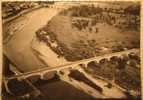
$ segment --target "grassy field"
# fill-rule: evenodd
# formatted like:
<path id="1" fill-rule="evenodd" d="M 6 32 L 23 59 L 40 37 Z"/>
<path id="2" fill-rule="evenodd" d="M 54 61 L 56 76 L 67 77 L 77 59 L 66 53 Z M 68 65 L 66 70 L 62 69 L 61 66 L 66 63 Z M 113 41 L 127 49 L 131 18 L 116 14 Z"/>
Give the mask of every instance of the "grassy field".
<path id="1" fill-rule="evenodd" d="M 47 42 L 46 37 L 47 39 L 47 35 L 49 36 L 51 40 L 56 41 L 58 45 L 54 50 L 55 52 L 61 56 L 64 56 L 67 60 L 72 61 L 74 61 L 92 57 L 99 55 L 100 55 L 113 52 L 121 51 L 134 48 L 139 48 L 140 46 L 140 33 L 139 26 L 140 28 L 139 18 L 139 14 L 125 14 L 127 13 L 124 13 L 128 11 L 124 10 L 111 9 L 95 7 L 93 5 L 89 6 L 83 5 L 84 6 L 72 7 L 67 10 L 63 11 L 51 19 L 47 24 L 47 25 L 40 29 L 45 32 L 44 33 L 45 38 L 42 41 Z"/>
<path id="2" fill-rule="evenodd" d="M 135 57 L 131 57 L 131 56 L 127 58 L 128 57 L 124 58 L 126 57 L 121 58 L 117 58 L 118 60 L 113 59 L 109 61 L 99 62 L 100 63 L 94 62 L 89 63 L 87 68 L 84 68 L 85 71 L 90 74 L 94 77 L 95 75 L 95 79 L 97 75 L 103 77 L 103 78 L 108 80 L 113 81 L 118 85 L 123 88 L 129 91 L 134 91 L 138 94 L 135 95 L 138 97 L 140 97 L 141 89 L 141 85 L 140 68 L 137 66 L 140 66 L 140 64 L 137 59 L 137 58 L 140 59 L 140 57 L 136 55 L 139 55 L 137 54 L 135 55 L 133 56 Z"/>

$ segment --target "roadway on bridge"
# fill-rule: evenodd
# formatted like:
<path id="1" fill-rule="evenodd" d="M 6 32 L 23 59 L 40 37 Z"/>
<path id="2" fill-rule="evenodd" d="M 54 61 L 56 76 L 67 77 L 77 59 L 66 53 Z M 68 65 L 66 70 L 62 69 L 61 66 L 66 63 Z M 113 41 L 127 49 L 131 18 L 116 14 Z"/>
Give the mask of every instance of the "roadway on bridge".
<path id="1" fill-rule="evenodd" d="M 63 69 L 71 68 L 79 66 L 81 64 L 85 64 L 85 67 L 88 63 L 89 62 L 93 61 L 97 61 L 97 62 L 105 58 L 108 59 L 109 57 L 109 59 L 114 56 L 121 56 L 125 54 L 127 55 L 131 53 L 137 53 L 137 54 L 141 51 L 138 49 L 130 49 L 132 50 L 128 50 L 114 53 L 108 54 L 106 54 L 102 56 L 93 57 L 88 59 L 85 59 L 69 63 L 62 65 L 50 67 L 46 67 L 39 69 L 31 71 L 16 75 L 12 77 L 8 77 L 7 79 L 11 79 L 19 77 L 20 79 L 20 77 L 24 78 L 22 77 L 28 78 L 26 77 L 37 75 L 41 75 L 42 73 L 46 73 L 54 71 L 59 71 Z"/>

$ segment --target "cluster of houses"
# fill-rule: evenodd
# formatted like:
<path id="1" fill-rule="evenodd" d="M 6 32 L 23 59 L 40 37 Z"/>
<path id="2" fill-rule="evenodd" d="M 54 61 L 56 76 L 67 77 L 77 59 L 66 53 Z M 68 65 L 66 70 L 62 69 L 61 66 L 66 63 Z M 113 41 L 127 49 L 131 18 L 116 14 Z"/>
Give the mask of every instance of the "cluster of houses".
<path id="1" fill-rule="evenodd" d="M 29 2 L 24 1 L 20 2 L 16 1 L 18 2 L 3 2 L 2 5 L 2 18 L 5 18 L 3 19 L 8 18 L 10 18 L 8 17 L 14 16 L 23 11 L 29 9 L 39 6 L 49 6 L 47 5 L 55 3 L 53 2 L 45 2 L 37 1 L 33 2 L 27 1 Z"/>

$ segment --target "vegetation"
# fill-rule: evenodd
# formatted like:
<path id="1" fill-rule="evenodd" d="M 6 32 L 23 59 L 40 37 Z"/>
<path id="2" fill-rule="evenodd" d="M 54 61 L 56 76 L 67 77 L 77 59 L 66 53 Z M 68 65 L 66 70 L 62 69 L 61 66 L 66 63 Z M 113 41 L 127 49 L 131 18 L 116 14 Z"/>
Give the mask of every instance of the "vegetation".
<path id="1" fill-rule="evenodd" d="M 102 12 L 103 11 L 102 8 L 96 7 L 93 5 L 81 5 L 79 6 L 73 7 L 69 9 L 71 12 L 71 16 L 82 17 L 80 16 L 85 17 L 86 17 L 94 15 Z"/>
<path id="2" fill-rule="evenodd" d="M 141 91 L 140 92 L 141 85 L 140 72 L 140 68 L 137 67 L 138 63 L 137 65 L 138 60 L 136 58 L 136 60 L 130 57 L 128 57 L 124 55 L 125 56 L 122 56 L 126 58 L 112 57 L 110 61 L 106 61 L 102 62 L 100 61 L 99 63 L 95 62 L 92 62 L 88 63 L 87 68 L 83 68 L 84 70 L 94 76 L 94 75 L 96 76 L 97 75 L 101 76 L 106 79 L 110 80 L 114 80 L 116 84 L 117 84 L 122 87 L 128 90 L 133 90 L 140 93 Z M 137 58 L 138 57 L 137 54 L 135 54 L 133 55 Z M 131 62 L 134 64 L 129 64 L 126 62 Z M 131 52 L 130 56 L 132 54 Z"/>
<path id="3" fill-rule="evenodd" d="M 88 85 L 92 87 L 100 92 L 102 92 L 102 88 L 98 86 L 87 78 L 86 76 L 77 70 L 71 70 L 70 75 L 69 73 L 69 77 L 71 77 L 76 80 L 83 82 Z"/>
<path id="4" fill-rule="evenodd" d="M 23 1 L 19 2 L 17 1 L 13 1 L 15 2 L 2 2 L 2 10 L 3 8 L 2 13 L 2 18 L 7 19 L 5 18 L 9 18 L 18 14 L 23 11 L 27 10 L 28 9 L 35 8 L 33 7 L 39 6 L 48 7 L 48 5 L 53 4 L 54 4 L 54 1 L 50 1 L 42 2 L 41 1 L 29 2 L 31 1 L 27 2 Z"/>
<path id="5" fill-rule="evenodd" d="M 9 88 L 13 94 L 13 95 L 17 96 L 21 96 L 33 91 L 33 88 L 29 86 L 29 84 L 23 80 L 19 81 L 18 79 L 13 79 L 11 80 L 10 80 L 8 84 Z M 16 84 L 16 85 L 15 86 L 15 84 Z"/>

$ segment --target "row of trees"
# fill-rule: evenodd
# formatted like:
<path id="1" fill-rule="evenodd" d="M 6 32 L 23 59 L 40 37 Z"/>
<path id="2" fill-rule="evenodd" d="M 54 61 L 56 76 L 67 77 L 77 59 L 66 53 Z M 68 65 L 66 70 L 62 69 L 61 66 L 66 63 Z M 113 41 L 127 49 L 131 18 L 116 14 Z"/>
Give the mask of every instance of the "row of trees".
<path id="1" fill-rule="evenodd" d="M 110 25 L 116 24 L 115 26 L 119 28 L 133 29 L 138 30 L 139 30 L 140 25 L 140 21 L 137 17 L 139 17 L 140 17 L 140 5 L 138 4 L 133 4 L 135 5 L 131 5 L 125 8 L 117 9 L 116 9 L 117 11 L 112 10 L 115 8 L 105 8 L 107 9 L 100 7 L 96 7 L 93 5 L 84 5 L 72 7 L 67 10 L 63 10 L 64 14 L 68 14 L 68 13 L 73 17 L 91 17 L 95 16 L 97 18 L 93 18 L 96 20 L 93 20 L 93 24 L 91 25 L 96 25 L 96 23 L 102 21 L 108 23 Z M 87 24 L 85 24 L 81 25 L 77 20 L 77 23 L 72 24 L 77 27 L 80 30 L 87 26 Z M 120 20 L 121 18 L 122 17 L 119 18 L 115 16 L 114 15 L 114 14 L 117 14 L 117 16 L 120 14 L 120 16 L 126 16 L 121 19 L 125 19 L 125 23 L 124 21 L 123 23 L 119 21 L 119 23 L 117 23 L 117 20 Z M 135 19 L 132 19 L 127 16 L 136 16 L 136 17 Z M 104 17 L 103 12 L 107 12 L 108 14 L 107 16 L 105 16 Z M 110 14 L 108 13 L 113 13 L 113 15 L 112 14 Z M 96 15 L 100 15 L 99 17 Z M 84 23 L 84 20 L 83 21 Z"/>
<path id="2" fill-rule="evenodd" d="M 86 5 L 83 5 L 79 6 L 73 7 L 69 9 L 71 12 L 71 16 L 79 17 L 83 16 L 81 17 L 86 17 L 94 15 L 98 13 L 101 13 L 103 11 L 102 8 L 98 7 L 93 6 L 95 5 L 90 6 Z"/>
<path id="3" fill-rule="evenodd" d="M 2 9 L 3 14 L 3 18 L 7 18 L 13 16 L 26 9 L 31 8 L 35 6 L 36 2 L 4 2 L 2 3 L 2 7 L 3 11 Z"/>
<path id="4" fill-rule="evenodd" d="M 116 8 L 112 8 L 108 7 L 110 8 L 105 7 L 105 8 L 97 6 L 92 5 L 94 4 L 90 5 L 84 5 L 76 6 L 72 7 L 67 10 L 62 11 L 61 15 L 62 14 L 68 14 L 70 10 L 70 12 L 71 16 L 78 17 L 82 17 L 80 16 L 85 17 L 86 17 L 90 16 L 104 12 L 108 12 L 108 13 L 110 12 L 120 14 L 125 14 L 138 15 L 139 17 L 140 13 L 140 5 L 139 3 L 137 4 L 133 4 L 124 8 L 120 7 L 120 9 Z"/>
<path id="5" fill-rule="evenodd" d="M 95 61 L 91 61 L 93 62 L 88 63 L 87 68 L 84 68 L 85 71 L 93 75 L 93 76 L 96 75 L 102 76 L 104 78 L 110 80 L 114 80 L 116 84 L 117 84 L 122 87 L 128 90 L 133 90 L 141 92 L 139 91 L 141 90 L 137 90 L 141 88 L 140 85 L 141 87 L 140 80 L 141 82 L 140 77 L 140 69 L 136 67 L 138 66 L 136 65 L 140 65 L 138 61 L 141 58 L 135 54 L 129 54 L 129 56 L 125 56 L 125 54 L 122 58 L 116 57 L 117 56 L 112 57 L 110 61 L 106 59 L 101 59 L 103 60 L 98 63 Z M 130 63 L 127 63 L 128 62 Z"/>

